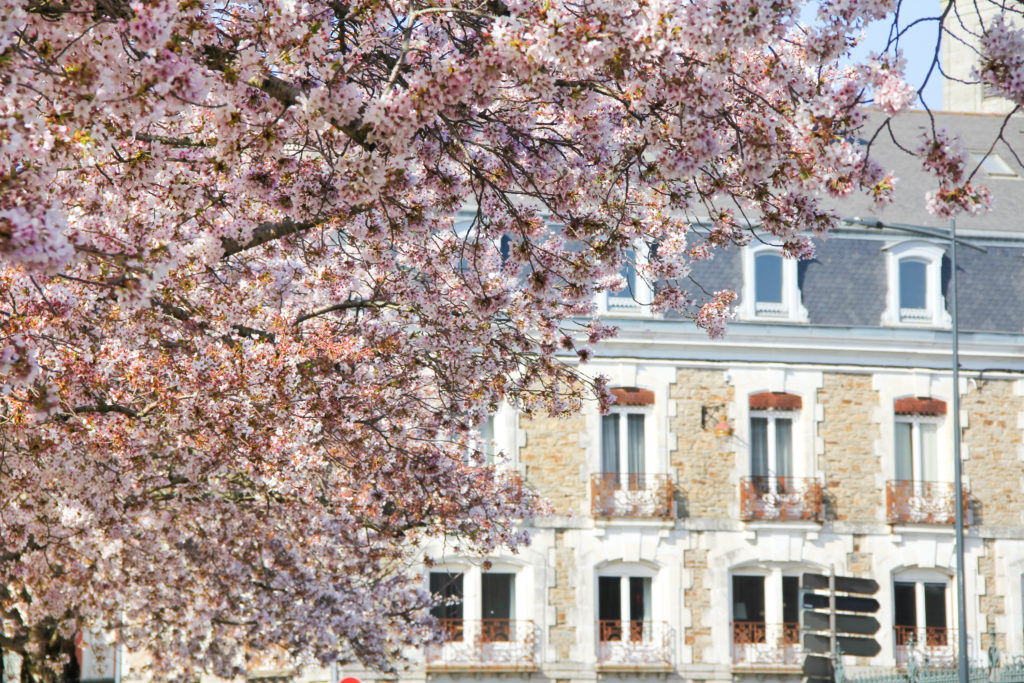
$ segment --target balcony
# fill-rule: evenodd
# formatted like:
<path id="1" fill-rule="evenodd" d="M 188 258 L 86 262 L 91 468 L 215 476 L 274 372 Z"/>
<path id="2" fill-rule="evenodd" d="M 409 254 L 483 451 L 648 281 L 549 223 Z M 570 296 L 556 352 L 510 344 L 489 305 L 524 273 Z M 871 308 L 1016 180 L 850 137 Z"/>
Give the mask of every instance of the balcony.
<path id="1" fill-rule="evenodd" d="M 768 521 L 821 521 L 823 517 L 822 512 L 822 491 L 820 482 L 814 478 L 779 477 L 773 476 L 742 477 L 740 483 L 741 519 L 745 521 L 763 520 Z"/>
<path id="2" fill-rule="evenodd" d="M 532 671 L 536 669 L 536 643 L 534 623 L 530 620 L 486 619 L 481 620 L 441 619 L 440 623 L 442 631 L 442 642 L 428 645 L 425 653 L 427 669 L 434 671 Z"/>
<path id="3" fill-rule="evenodd" d="M 767 624 L 763 622 L 737 621 L 732 623 L 732 661 L 734 667 L 758 669 L 772 669 L 801 666 L 802 650 L 800 644 L 800 629 L 798 623 Z"/>
<path id="4" fill-rule="evenodd" d="M 591 478 L 592 500 L 592 512 L 595 517 L 604 518 L 636 518 L 673 519 L 673 484 L 668 474 L 633 474 L 610 472 L 594 473 Z"/>
<path id="5" fill-rule="evenodd" d="M 897 667 L 905 667 L 912 658 L 921 666 L 952 666 L 956 661 L 956 630 L 942 627 L 895 626 L 894 630 L 895 634 L 895 656 Z"/>
<path id="6" fill-rule="evenodd" d="M 597 657 L 599 670 L 664 670 L 671 669 L 671 640 L 669 624 L 665 622 L 634 620 L 627 621 L 613 620 L 602 620 L 598 622 L 599 640 Z"/>
<path id="7" fill-rule="evenodd" d="M 909 480 L 891 480 L 887 482 L 886 495 L 887 518 L 889 523 L 952 525 L 955 521 L 955 487 L 952 483 Z M 967 521 L 967 494 L 965 490 L 963 497 L 963 509 L 965 525 Z"/>

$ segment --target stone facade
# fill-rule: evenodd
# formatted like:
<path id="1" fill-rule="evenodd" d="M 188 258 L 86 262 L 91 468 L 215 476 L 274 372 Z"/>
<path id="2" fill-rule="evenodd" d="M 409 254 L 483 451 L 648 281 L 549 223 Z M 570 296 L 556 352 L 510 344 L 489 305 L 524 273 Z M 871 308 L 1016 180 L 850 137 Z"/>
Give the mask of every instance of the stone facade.
<path id="1" fill-rule="evenodd" d="M 675 414 L 670 421 L 670 428 L 674 437 L 669 443 L 671 468 L 676 476 L 678 505 L 681 516 L 689 518 L 713 517 L 727 517 L 729 505 L 736 497 L 736 482 L 732 481 L 733 457 L 727 441 L 714 435 L 713 428 L 718 421 L 728 417 L 728 406 L 734 401 L 734 390 L 726 381 L 724 370 L 680 370 L 676 374 L 675 383 L 669 388 L 669 400 L 674 403 Z"/>
<path id="2" fill-rule="evenodd" d="M 870 375 L 861 374 L 837 373 L 824 375 L 824 385 L 818 393 L 818 399 L 823 409 L 823 416 L 818 425 L 818 433 L 823 442 L 824 452 L 819 456 L 821 469 L 825 476 L 825 494 L 828 516 L 835 520 L 884 521 L 884 511 L 880 503 L 879 484 L 883 481 L 879 448 L 880 435 L 876 415 L 880 410 L 878 395 L 873 389 Z"/>
<path id="3" fill-rule="evenodd" d="M 1024 460 L 1021 456 L 1024 437 L 1019 426 L 1024 404 L 1024 399 L 1015 392 L 1015 382 L 982 380 L 969 381 L 962 402 L 962 411 L 967 417 L 968 424 L 963 429 L 965 450 L 964 477 L 970 488 L 973 518 L 978 524 L 998 526 L 1020 526 L 1024 521 L 1020 499 L 1024 474 Z"/>
<path id="4" fill-rule="evenodd" d="M 589 515 L 589 492 L 584 484 L 589 476 L 586 460 L 586 452 L 580 445 L 581 435 L 585 433 L 583 417 L 578 415 L 567 418 L 553 418 L 544 416 L 522 421 L 521 428 L 526 436 L 525 444 L 519 451 L 519 462 L 527 482 L 552 505 L 555 513 L 561 515 Z"/>

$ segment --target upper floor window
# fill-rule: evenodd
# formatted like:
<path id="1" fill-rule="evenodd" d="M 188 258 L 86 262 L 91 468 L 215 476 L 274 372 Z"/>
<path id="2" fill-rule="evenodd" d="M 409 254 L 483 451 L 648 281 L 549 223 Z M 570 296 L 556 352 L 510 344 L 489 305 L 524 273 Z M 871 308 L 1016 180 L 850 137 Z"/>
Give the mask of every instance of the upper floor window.
<path id="1" fill-rule="evenodd" d="M 807 310 L 802 305 L 798 283 L 797 264 L 794 259 L 784 258 L 778 248 L 770 245 L 760 244 L 746 248 L 743 259 L 744 281 L 742 295 L 738 311 L 741 318 L 748 319 L 771 318 L 805 323 L 808 319 Z"/>
<path id="2" fill-rule="evenodd" d="M 951 319 L 945 307 L 945 299 L 942 293 L 942 265 L 944 250 L 937 245 L 920 242 L 906 242 L 887 248 L 888 295 L 886 308 L 883 314 L 882 323 L 888 325 L 913 325 L 935 327 L 948 327 L 951 323 Z"/>
<path id="3" fill-rule="evenodd" d="M 650 254 L 650 248 L 644 243 L 639 243 L 634 247 L 625 250 L 623 263 L 620 272 L 624 284 L 619 289 L 602 294 L 599 303 L 602 312 L 611 313 L 642 313 L 648 310 L 653 298 L 653 289 L 650 282 L 644 277 L 642 272 Z"/>
<path id="4" fill-rule="evenodd" d="M 895 400 L 893 430 L 894 437 L 893 468 L 895 479 L 887 483 L 887 498 L 888 520 L 893 523 L 915 523 L 948 524 L 953 522 L 955 515 L 955 487 L 947 481 L 943 481 L 943 475 L 949 468 L 948 453 L 940 452 L 940 436 L 947 404 L 939 399 L 906 397 Z"/>
<path id="5" fill-rule="evenodd" d="M 643 475 L 646 470 L 646 448 L 649 405 L 653 405 L 654 395 L 652 391 L 630 387 L 611 389 L 616 401 L 610 413 L 601 417 L 601 468 L 603 473 L 614 474 Z"/>
<path id="6" fill-rule="evenodd" d="M 802 406 L 801 396 L 779 392 L 761 392 L 750 396 L 750 449 L 751 465 L 750 469 L 752 477 L 777 478 L 793 477 L 793 440 L 794 420 Z"/>

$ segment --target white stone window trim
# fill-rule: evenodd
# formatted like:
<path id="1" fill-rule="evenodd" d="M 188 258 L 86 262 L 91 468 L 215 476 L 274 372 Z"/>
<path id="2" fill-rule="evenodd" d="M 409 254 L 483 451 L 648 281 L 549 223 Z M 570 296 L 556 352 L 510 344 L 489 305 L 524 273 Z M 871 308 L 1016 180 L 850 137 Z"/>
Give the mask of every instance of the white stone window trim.
<path id="1" fill-rule="evenodd" d="M 950 314 L 946 309 L 946 302 L 941 290 L 941 270 L 945 248 L 931 243 L 916 240 L 889 244 L 883 248 L 885 253 L 887 285 L 886 307 L 882 315 L 881 322 L 882 326 L 949 328 L 952 322 Z M 919 261 L 925 263 L 925 309 L 900 309 L 900 265 L 904 260 Z"/>
<path id="2" fill-rule="evenodd" d="M 757 243 L 748 246 L 742 250 L 743 283 L 737 313 L 738 318 L 742 320 L 765 320 L 802 323 L 810 321 L 807 309 L 803 306 L 801 293 L 798 284 L 797 260 L 783 255 L 779 247 L 771 244 Z M 756 298 L 756 257 L 766 253 L 778 254 L 781 258 L 782 272 L 782 305 L 774 306 L 758 305 Z"/>
<path id="3" fill-rule="evenodd" d="M 646 277 L 641 276 L 641 270 L 647 265 L 650 254 L 650 245 L 642 240 L 637 240 L 632 247 L 634 258 L 635 282 L 631 290 L 628 283 L 626 289 L 618 293 L 604 292 L 597 296 L 598 315 L 627 316 L 651 316 L 651 305 L 653 301 L 654 293 L 653 287 Z"/>

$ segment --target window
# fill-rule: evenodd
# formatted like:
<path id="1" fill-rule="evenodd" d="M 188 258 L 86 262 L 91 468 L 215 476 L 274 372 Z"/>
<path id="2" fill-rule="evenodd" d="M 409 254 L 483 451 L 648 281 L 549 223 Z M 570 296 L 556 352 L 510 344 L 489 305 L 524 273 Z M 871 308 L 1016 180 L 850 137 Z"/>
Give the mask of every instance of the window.
<path id="1" fill-rule="evenodd" d="M 642 413 L 616 411 L 601 417 L 601 467 L 606 479 L 618 481 L 621 485 L 625 479 L 628 486 L 635 488 L 641 484 L 645 468 L 645 430 L 646 415 Z"/>
<path id="2" fill-rule="evenodd" d="M 938 466 L 937 443 L 938 418 L 919 416 L 897 415 L 894 424 L 895 443 L 894 450 L 896 479 L 906 481 L 938 481 Z"/>
<path id="3" fill-rule="evenodd" d="M 783 266 L 781 254 L 769 252 L 761 252 L 755 256 L 755 309 L 757 314 L 782 315 L 785 311 L 783 300 Z"/>
<path id="4" fill-rule="evenodd" d="M 793 418 L 787 413 L 751 412 L 751 476 L 772 479 L 792 476 L 792 436 Z"/>
<path id="5" fill-rule="evenodd" d="M 904 665 L 913 653 L 919 658 L 924 657 L 933 662 L 952 657 L 954 641 L 948 628 L 951 605 L 949 601 L 948 578 L 921 570 L 898 575 L 893 582 L 893 609 L 897 665 Z"/>
<path id="6" fill-rule="evenodd" d="M 435 605 L 431 609 L 431 614 L 440 621 L 446 640 L 453 641 L 459 641 L 463 640 L 464 624 L 463 611 L 464 589 L 464 578 L 462 573 L 436 572 L 431 572 L 429 578 L 429 585 L 431 593 L 444 597 L 444 603 Z"/>
<path id="7" fill-rule="evenodd" d="M 647 263 L 651 251 L 647 244 L 639 243 L 636 247 L 625 250 L 624 255 L 625 260 L 620 271 L 625 284 L 618 290 L 606 292 L 599 301 L 601 305 L 601 312 L 619 314 L 642 313 L 646 311 L 653 299 L 653 290 L 650 283 L 642 274 L 643 268 Z"/>
<path id="8" fill-rule="evenodd" d="M 750 470 L 753 486 L 760 491 L 782 491 L 793 484 L 794 468 L 793 440 L 795 419 L 803 404 L 800 396 L 783 392 L 761 392 L 750 395 Z"/>
<path id="9" fill-rule="evenodd" d="M 783 256 L 778 248 L 770 245 L 759 244 L 747 248 L 744 252 L 743 264 L 744 282 L 738 313 L 741 318 L 750 320 L 764 318 L 797 322 L 806 322 L 808 318 L 807 311 L 802 305 L 797 274 L 797 264 L 795 260 Z"/>
<path id="10" fill-rule="evenodd" d="M 971 162 L 981 167 L 989 176 L 994 178 L 1015 179 L 1021 178 L 1014 169 L 997 153 L 975 152 L 970 152 Z"/>
<path id="11" fill-rule="evenodd" d="M 600 639 L 602 642 L 627 640 L 632 641 L 640 641 L 649 639 L 652 615 L 651 578 L 638 576 L 599 576 L 598 581 L 598 611 Z"/>
<path id="12" fill-rule="evenodd" d="M 487 642 L 507 642 L 512 638 L 511 627 L 515 619 L 515 574 L 511 573 L 488 572 L 481 575 L 481 610 L 483 618 L 482 632 Z"/>
<path id="13" fill-rule="evenodd" d="M 893 430 L 894 437 L 893 458 L 893 471 L 895 478 L 887 484 L 887 504 L 889 521 L 896 523 L 927 523 L 944 524 L 951 523 L 955 517 L 955 488 L 950 482 L 942 480 L 948 464 L 947 453 L 940 453 L 940 432 L 946 411 L 946 402 L 934 398 L 906 397 L 895 400 Z"/>
<path id="14" fill-rule="evenodd" d="M 732 604 L 733 663 L 740 665 L 793 665 L 799 661 L 799 576 L 787 575 L 776 569 L 763 574 L 733 574 L 731 583 Z"/>
<path id="15" fill-rule="evenodd" d="M 941 327 L 948 327 L 951 323 L 950 315 L 946 310 L 945 299 L 942 293 L 942 268 L 944 249 L 938 245 L 921 242 L 906 242 L 886 248 L 888 286 L 887 305 L 882 317 L 882 325 L 895 325 Z"/>

